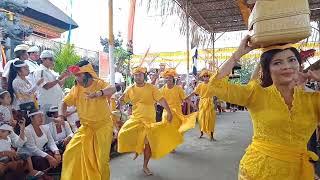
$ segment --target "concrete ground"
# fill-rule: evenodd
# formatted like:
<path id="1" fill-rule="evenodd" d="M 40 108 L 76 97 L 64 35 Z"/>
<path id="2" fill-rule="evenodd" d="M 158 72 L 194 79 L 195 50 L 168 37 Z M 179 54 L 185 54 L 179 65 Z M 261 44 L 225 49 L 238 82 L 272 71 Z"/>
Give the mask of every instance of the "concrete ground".
<path id="1" fill-rule="evenodd" d="M 199 133 L 198 127 L 186 133 L 184 143 L 175 150 L 178 152 L 169 155 L 159 160 L 150 160 L 150 169 L 154 172 L 154 176 L 146 177 L 142 171 L 143 156 L 134 161 L 132 160 L 133 154 L 127 154 L 116 157 L 111 160 L 111 180 L 237 180 L 237 175 L 239 162 L 246 148 L 251 141 L 252 131 L 252 127 L 249 115 L 247 112 L 236 112 L 234 113 L 223 113 L 222 115 L 218 115 L 218 119 L 216 125 L 216 129 L 215 138 L 219 141 L 215 142 L 210 142 L 207 137 L 202 139 L 198 139 Z"/>

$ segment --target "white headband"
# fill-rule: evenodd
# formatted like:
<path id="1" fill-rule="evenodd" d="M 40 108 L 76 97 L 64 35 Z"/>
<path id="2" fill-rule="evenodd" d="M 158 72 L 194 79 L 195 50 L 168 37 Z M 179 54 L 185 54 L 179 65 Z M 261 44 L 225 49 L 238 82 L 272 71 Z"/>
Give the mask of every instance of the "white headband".
<path id="1" fill-rule="evenodd" d="M 43 112 L 41 111 L 38 111 L 28 114 L 28 118 L 29 117 L 39 114 L 43 114 Z"/>
<path id="2" fill-rule="evenodd" d="M 10 93 L 7 91 L 2 91 L 4 92 L 0 92 L 0 95 L 3 95 L 5 93 Z"/>
<path id="3" fill-rule="evenodd" d="M 28 65 L 24 62 L 24 63 L 16 65 L 17 64 L 13 64 L 14 66 L 18 68 L 23 67 Z"/>

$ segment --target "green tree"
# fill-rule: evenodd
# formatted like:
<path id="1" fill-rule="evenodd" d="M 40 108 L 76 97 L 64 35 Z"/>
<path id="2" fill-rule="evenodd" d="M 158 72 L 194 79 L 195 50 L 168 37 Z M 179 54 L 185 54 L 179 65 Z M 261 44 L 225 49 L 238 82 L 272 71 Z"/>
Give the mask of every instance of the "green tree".
<path id="1" fill-rule="evenodd" d="M 121 36 L 121 33 L 118 33 L 117 37 L 115 38 L 114 45 L 115 47 L 113 52 L 115 64 L 117 71 L 121 72 L 125 72 L 126 74 L 130 73 L 128 72 L 129 68 L 129 60 L 131 59 L 131 55 L 127 50 L 123 48 L 123 40 Z M 109 45 L 108 41 L 110 41 L 106 38 L 100 38 L 101 43 L 104 47 L 104 51 L 107 53 L 109 53 Z"/>
<path id="2" fill-rule="evenodd" d="M 235 83 L 244 84 L 248 83 L 251 77 L 251 73 L 252 74 L 257 63 L 255 61 L 251 61 L 249 60 L 247 61 L 242 61 L 241 64 L 241 69 L 234 71 L 237 72 L 235 73 L 240 75 L 240 78 L 234 79 L 230 80 Z"/>
<path id="3" fill-rule="evenodd" d="M 68 67 L 72 65 L 74 65 L 80 61 L 81 57 L 76 53 L 74 45 L 68 44 L 58 47 L 55 51 L 55 67 L 54 69 L 55 71 L 60 73 L 60 74 L 67 70 Z M 65 85 L 66 88 L 71 88 L 74 84 L 74 77 L 71 77 L 66 80 Z"/>
<path id="4" fill-rule="evenodd" d="M 122 39 L 118 39 L 115 41 L 120 41 L 118 45 L 117 44 L 116 42 L 114 52 L 115 64 L 116 66 L 118 71 L 123 72 L 124 72 L 128 73 L 129 65 L 129 61 L 131 58 L 131 56 L 129 52 L 122 47 Z"/>

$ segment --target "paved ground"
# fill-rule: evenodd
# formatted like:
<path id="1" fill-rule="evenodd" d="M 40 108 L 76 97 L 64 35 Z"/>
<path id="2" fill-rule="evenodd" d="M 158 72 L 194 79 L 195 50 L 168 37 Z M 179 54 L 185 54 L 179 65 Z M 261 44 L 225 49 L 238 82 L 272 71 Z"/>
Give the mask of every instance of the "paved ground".
<path id="1" fill-rule="evenodd" d="M 252 129 L 249 114 L 246 112 L 237 112 L 235 113 L 225 113 L 218 116 L 216 128 L 216 136 L 217 142 L 211 142 L 206 138 L 198 139 L 199 133 L 198 127 L 185 134 L 185 143 L 178 148 L 176 153 L 171 154 L 160 160 L 151 160 L 150 165 L 151 170 L 154 172 L 154 176 L 148 177 L 145 176 L 142 171 L 142 165 L 143 161 L 142 156 L 135 161 L 132 160 L 133 154 L 122 155 L 111 159 L 111 180 L 193 180 L 236 180 L 237 178 L 238 165 L 246 147 L 249 145 L 252 134 Z"/>

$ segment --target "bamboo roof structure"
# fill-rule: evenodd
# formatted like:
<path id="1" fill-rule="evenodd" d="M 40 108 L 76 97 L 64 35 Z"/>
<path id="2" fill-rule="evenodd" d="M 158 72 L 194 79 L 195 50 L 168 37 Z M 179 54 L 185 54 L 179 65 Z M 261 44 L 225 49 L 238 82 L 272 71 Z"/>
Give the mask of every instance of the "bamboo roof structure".
<path id="1" fill-rule="evenodd" d="M 247 30 L 246 20 L 250 13 L 250 7 L 251 9 L 255 1 L 253 0 L 174 0 L 184 11 L 188 13 L 191 19 L 199 26 L 203 28 L 207 31 L 211 33 L 227 32 L 243 30 Z M 311 21 L 320 21 L 320 0 L 309 0 L 309 2 L 311 13 Z M 246 12 L 246 8 L 248 8 L 249 12 Z"/>

